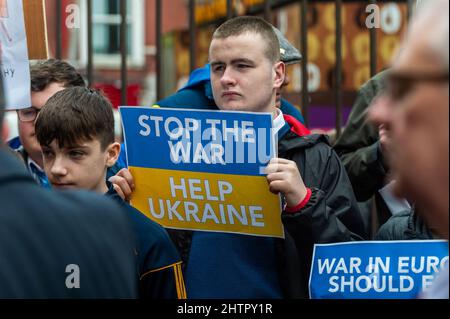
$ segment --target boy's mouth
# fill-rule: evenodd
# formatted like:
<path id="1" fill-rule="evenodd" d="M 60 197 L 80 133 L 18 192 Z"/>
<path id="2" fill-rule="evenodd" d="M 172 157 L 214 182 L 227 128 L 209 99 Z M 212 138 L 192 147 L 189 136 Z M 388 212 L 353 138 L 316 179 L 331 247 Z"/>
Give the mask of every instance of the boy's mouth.
<path id="1" fill-rule="evenodd" d="M 222 94 L 222 97 L 227 98 L 236 98 L 242 96 L 239 93 L 231 91 L 227 91 Z"/>
<path id="2" fill-rule="evenodd" d="M 72 183 L 52 183 L 52 185 L 54 188 L 61 189 L 71 189 L 76 187 L 76 185 Z"/>

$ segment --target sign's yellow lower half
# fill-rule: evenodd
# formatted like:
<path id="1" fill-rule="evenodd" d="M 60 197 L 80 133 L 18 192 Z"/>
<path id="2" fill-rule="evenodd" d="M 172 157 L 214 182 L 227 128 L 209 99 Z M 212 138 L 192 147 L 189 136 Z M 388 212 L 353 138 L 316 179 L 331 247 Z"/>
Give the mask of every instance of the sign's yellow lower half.
<path id="1" fill-rule="evenodd" d="M 133 194 L 132 205 L 154 221 L 167 228 L 176 229 L 233 233 L 257 236 L 284 238 L 284 231 L 281 219 L 281 209 L 280 198 L 269 191 L 268 182 L 264 176 L 223 175 L 216 174 L 131 167 L 129 168 L 135 179 L 136 189 Z"/>

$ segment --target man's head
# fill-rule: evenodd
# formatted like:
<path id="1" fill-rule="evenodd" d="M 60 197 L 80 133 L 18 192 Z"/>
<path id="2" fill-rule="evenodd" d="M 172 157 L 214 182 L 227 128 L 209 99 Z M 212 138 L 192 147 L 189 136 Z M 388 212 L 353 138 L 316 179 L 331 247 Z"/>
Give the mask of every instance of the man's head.
<path id="1" fill-rule="evenodd" d="M 19 110 L 18 115 L 19 121 L 18 126 L 20 139 L 23 146 L 31 158 L 39 164 L 42 164 L 41 150 L 35 136 L 34 123 L 37 114 L 51 96 L 65 88 L 74 87 L 85 87 L 86 85 L 82 77 L 71 65 L 66 62 L 58 60 L 51 59 L 35 64 L 30 67 L 31 79 L 31 97 L 32 107 L 27 109 Z"/>
<path id="2" fill-rule="evenodd" d="M 114 165 L 120 152 L 120 144 L 114 142 L 114 118 L 111 104 L 101 93 L 86 88 L 74 87 L 59 92 L 50 98 L 36 120 L 36 135 L 42 149 L 45 171 L 52 185 L 57 188 L 86 189 L 102 193 L 106 192 L 106 184 L 105 177 L 107 168 Z"/>
<path id="3" fill-rule="evenodd" d="M 219 27 L 215 32 L 210 46 L 209 57 L 211 65 L 211 80 L 215 102 L 221 110 L 228 110 L 262 112 L 274 112 L 276 93 L 283 83 L 285 72 L 285 65 L 280 60 L 280 48 L 278 39 L 271 25 L 260 18 L 245 16 L 229 20 Z"/>
<path id="4" fill-rule="evenodd" d="M 449 2 L 444 0 L 424 1 L 424 6 L 419 8 L 403 43 L 402 50 L 395 59 L 386 86 L 388 92 L 377 100 L 371 108 L 369 116 L 374 123 L 388 126 L 392 136 L 391 152 L 389 159 L 396 185 L 396 194 L 405 197 L 416 203 L 431 227 L 443 237 L 448 239 L 449 189 L 449 89 L 448 85 L 449 65 L 449 53 L 448 49 L 449 35 Z"/>

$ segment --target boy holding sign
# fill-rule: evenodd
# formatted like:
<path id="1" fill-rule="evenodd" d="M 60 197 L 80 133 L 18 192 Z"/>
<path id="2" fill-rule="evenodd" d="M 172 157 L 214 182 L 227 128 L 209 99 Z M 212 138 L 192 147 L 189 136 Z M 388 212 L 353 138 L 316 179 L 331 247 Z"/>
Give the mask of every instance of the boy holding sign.
<path id="1" fill-rule="evenodd" d="M 114 165 L 120 151 L 120 144 L 114 142 L 114 121 L 112 106 L 108 100 L 99 93 L 86 88 L 76 87 L 59 91 L 50 98 L 40 112 L 35 124 L 36 136 L 42 149 L 45 171 L 53 188 L 62 190 L 71 189 L 84 189 L 104 194 L 117 202 L 128 213 L 137 238 L 137 251 L 140 280 L 140 298 L 153 298 L 186 299 L 183 279 L 181 273 L 181 262 L 177 252 L 166 232 L 161 226 L 147 218 L 120 198 L 105 178 L 107 168 Z"/>
<path id="2" fill-rule="evenodd" d="M 285 230 L 285 239 L 205 231 L 169 230 L 170 235 L 179 249 L 186 266 L 185 273 L 189 298 L 307 298 L 307 284 L 314 243 L 324 243 L 360 240 L 365 236 L 363 225 L 350 183 L 344 169 L 337 156 L 328 145 L 325 137 L 317 135 L 306 135 L 310 133 L 300 122 L 289 116 L 284 116 L 276 106 L 276 95 L 285 78 L 285 65 L 280 60 L 280 49 L 278 40 L 270 24 L 257 17 L 239 17 L 228 21 L 216 30 L 210 48 L 211 82 L 215 101 L 220 110 L 272 113 L 274 133 L 278 136 L 278 158 L 272 160 L 267 168 L 267 184 L 271 192 L 283 195 L 284 209 L 281 216 Z M 134 178 L 124 169 L 120 174 L 132 186 Z M 272 214 L 281 214 L 278 210 Z"/>

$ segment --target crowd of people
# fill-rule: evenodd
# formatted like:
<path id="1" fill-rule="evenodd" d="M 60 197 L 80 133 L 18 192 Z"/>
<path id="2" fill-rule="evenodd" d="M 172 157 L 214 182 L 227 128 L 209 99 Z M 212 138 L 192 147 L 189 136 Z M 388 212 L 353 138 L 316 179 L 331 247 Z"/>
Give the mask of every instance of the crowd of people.
<path id="1" fill-rule="evenodd" d="M 313 134 L 305 127 L 300 112 L 280 96 L 287 82 L 285 65 L 299 62 L 302 56 L 274 27 L 261 18 L 246 16 L 229 19 L 214 32 L 210 45 L 208 65 L 194 73 L 188 85 L 174 95 L 156 103 L 162 107 L 185 107 L 226 111 L 271 113 L 278 144 L 277 156 L 267 166 L 267 188 L 282 197 L 283 211 L 279 212 L 284 228 L 284 239 L 215 232 L 165 229 L 128 204 L 134 190 L 134 178 L 123 161 L 123 147 L 114 139 L 114 120 L 111 103 L 99 92 L 88 88 L 80 74 L 67 62 L 52 59 L 31 65 L 31 93 L 32 107 L 18 110 L 19 136 L 5 144 L 0 151 L 0 195 L 2 199 L 0 214 L 0 298 L 54 298 L 257 299 L 308 298 L 308 284 L 314 245 L 319 244 L 372 240 L 448 239 L 449 190 L 448 159 L 449 144 L 448 29 L 449 2 L 442 0 L 427 1 L 417 12 L 389 69 L 379 74 L 360 89 L 347 129 L 333 147 L 325 135 Z M 378 225 L 376 234 L 369 231 L 359 203 L 376 196 Z M 448 298 L 448 265 L 438 276 L 432 287 L 420 298 Z M 83 270 L 82 284 L 71 277 L 71 264 Z"/>

